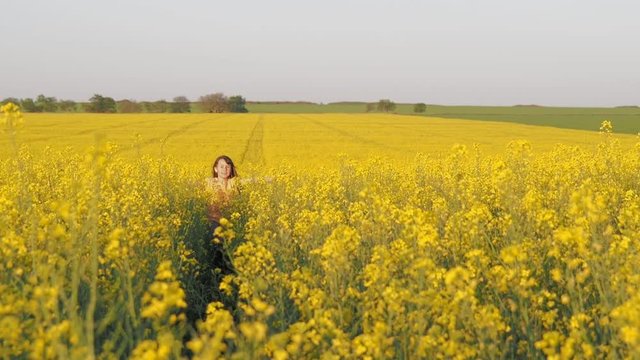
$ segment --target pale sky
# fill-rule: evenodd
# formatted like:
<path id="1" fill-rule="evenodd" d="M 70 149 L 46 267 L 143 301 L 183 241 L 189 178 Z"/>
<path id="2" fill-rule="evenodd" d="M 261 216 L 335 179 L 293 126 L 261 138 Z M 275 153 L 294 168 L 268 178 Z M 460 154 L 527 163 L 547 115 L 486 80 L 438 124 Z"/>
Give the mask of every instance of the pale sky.
<path id="1" fill-rule="evenodd" d="M 200 95 L 216 92 L 244 96 L 247 100 L 372 101 L 387 97 L 397 102 L 424 102 L 429 104 L 595 106 L 640 105 L 640 0 L 591 0 L 388 0 L 226 0 L 143 1 L 139 0 L 0 0 L 0 98 L 46 96 L 83 101 L 97 93 L 117 99 L 152 100 L 169 99 L 182 94 L 195 101 Z"/>

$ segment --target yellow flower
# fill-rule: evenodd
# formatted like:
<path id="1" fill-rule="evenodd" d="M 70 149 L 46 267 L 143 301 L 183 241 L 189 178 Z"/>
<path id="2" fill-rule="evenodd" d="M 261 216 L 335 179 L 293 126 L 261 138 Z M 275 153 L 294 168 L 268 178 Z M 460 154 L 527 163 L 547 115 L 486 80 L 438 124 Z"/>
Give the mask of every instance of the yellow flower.
<path id="1" fill-rule="evenodd" d="M 21 127 L 24 121 L 22 114 L 19 107 L 15 103 L 9 102 L 0 107 L 0 112 L 3 113 L 2 120 L 2 124 L 7 132 L 14 133 L 17 129 Z"/>
<path id="2" fill-rule="evenodd" d="M 603 120 L 600 127 L 600 131 L 607 134 L 611 133 L 613 128 L 612 123 L 611 121 L 607 120 Z"/>

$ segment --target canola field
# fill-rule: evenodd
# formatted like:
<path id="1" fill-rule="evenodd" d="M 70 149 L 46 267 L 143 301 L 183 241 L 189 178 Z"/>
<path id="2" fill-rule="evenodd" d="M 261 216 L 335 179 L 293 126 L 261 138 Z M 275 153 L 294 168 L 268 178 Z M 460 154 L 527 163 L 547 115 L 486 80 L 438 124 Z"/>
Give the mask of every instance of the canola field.
<path id="1" fill-rule="evenodd" d="M 96 143 L 96 137 L 117 146 L 118 155 L 126 160 L 136 159 L 143 155 L 159 158 L 170 157 L 181 164 L 197 166 L 205 172 L 218 154 L 228 154 L 243 169 L 265 166 L 274 167 L 281 163 L 312 167 L 334 164 L 345 156 L 354 160 L 364 160 L 382 156 L 395 161 L 413 161 L 417 153 L 437 157 L 445 157 L 454 145 L 465 145 L 470 151 L 476 147 L 484 156 L 504 153 L 510 141 L 525 140 L 530 143 L 532 152 L 539 153 L 549 151 L 559 144 L 593 149 L 601 140 L 596 127 L 590 131 L 562 129 L 484 121 L 376 114 L 83 114 L 24 114 L 25 127 L 15 136 L 21 145 L 28 145 L 34 156 L 41 156 L 46 148 L 74 153 L 83 152 Z M 637 136 L 621 135 L 617 138 L 626 148 L 637 143 Z M 9 155 L 10 139 L 5 135 L 0 140 L 0 155 Z"/>
<path id="2" fill-rule="evenodd" d="M 186 358 L 362 359 L 507 358 L 638 358 L 640 354 L 640 148 L 635 136 L 616 136 L 609 122 L 590 132 L 473 121 L 386 115 L 302 115 L 261 114 L 231 115 L 28 115 L 8 106 L 3 108 L 0 175 L 0 358 L 163 359 Z M 213 160 L 220 152 L 233 157 L 245 182 L 227 209 L 216 233 L 234 268 L 230 272 L 211 262 L 205 212 L 207 196 L 201 184 Z"/>

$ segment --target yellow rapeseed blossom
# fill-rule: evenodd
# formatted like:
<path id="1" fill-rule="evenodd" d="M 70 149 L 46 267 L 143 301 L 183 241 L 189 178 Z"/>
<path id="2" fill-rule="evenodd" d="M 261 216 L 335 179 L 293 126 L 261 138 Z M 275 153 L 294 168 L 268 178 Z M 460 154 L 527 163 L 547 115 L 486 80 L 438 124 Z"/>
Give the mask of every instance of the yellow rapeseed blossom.
<path id="1" fill-rule="evenodd" d="M 611 133 L 613 129 L 612 122 L 608 120 L 603 120 L 599 129 L 599 130 L 604 133 Z"/>
<path id="2" fill-rule="evenodd" d="M 462 358 L 636 358 L 640 353 L 639 294 L 640 234 L 640 160 L 637 149 L 615 141 L 610 122 L 601 126 L 607 137 L 583 133 L 591 141 L 549 145 L 540 152 L 538 142 L 501 137 L 500 148 L 489 153 L 459 138 L 436 144 L 437 152 L 407 155 L 399 138 L 358 134 L 357 119 L 386 125 L 390 117 L 379 114 L 324 122 L 320 116 L 284 116 L 283 123 L 302 134 L 310 125 L 337 142 L 307 141 L 313 151 L 294 155 L 286 146 L 269 144 L 265 139 L 263 153 L 236 139 L 220 139 L 233 155 L 247 153 L 239 172 L 247 180 L 223 212 L 214 255 L 206 217 L 207 193 L 198 186 L 210 170 L 183 161 L 149 156 L 156 140 L 142 131 L 134 146 L 98 140 L 87 153 L 74 148 L 33 150 L 16 145 L 12 155 L 0 158 L 0 355 L 4 358 L 255 358 L 297 359 Z M 212 123 L 254 136 L 278 133 L 257 115 L 234 115 Z M 177 154 L 189 154 L 169 140 L 196 125 L 206 127 L 211 118 L 181 118 L 182 123 L 162 122 L 167 128 L 162 149 Z M 114 117 L 103 121 L 122 131 L 131 123 L 156 131 L 156 118 Z M 403 137 L 421 136 L 436 123 L 406 117 L 413 130 L 394 124 Z M 14 105 L 2 107 L 4 129 L 16 129 L 21 115 Z M 271 168 L 269 160 L 288 153 L 292 158 Z"/>
<path id="3" fill-rule="evenodd" d="M 23 126 L 24 122 L 23 116 L 18 106 L 12 102 L 8 102 L 0 107 L 0 113 L 2 113 L 1 121 L 0 125 L 4 128 L 4 131 L 10 134 L 14 133 Z"/>
<path id="4" fill-rule="evenodd" d="M 184 292 L 180 286 L 179 282 L 176 281 L 172 272 L 170 261 L 164 261 L 158 267 L 155 282 L 151 284 L 148 290 L 143 297 L 143 308 L 141 314 L 142 318 L 162 319 L 170 315 L 173 311 L 185 308 L 186 304 L 184 300 Z"/>

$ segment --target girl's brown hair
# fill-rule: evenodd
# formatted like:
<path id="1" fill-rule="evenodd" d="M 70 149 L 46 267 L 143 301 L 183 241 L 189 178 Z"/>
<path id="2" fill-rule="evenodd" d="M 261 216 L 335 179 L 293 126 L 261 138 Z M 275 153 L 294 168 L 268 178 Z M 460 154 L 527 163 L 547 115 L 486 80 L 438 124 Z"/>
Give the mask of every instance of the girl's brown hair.
<path id="1" fill-rule="evenodd" d="M 230 165 L 231 169 L 229 178 L 233 178 L 237 176 L 237 174 L 235 166 L 231 158 L 225 155 L 220 155 L 222 156 L 217 157 L 212 166 L 212 173 L 214 178 L 218 177 L 217 176 L 216 166 L 220 160 L 225 160 L 226 163 Z"/>

